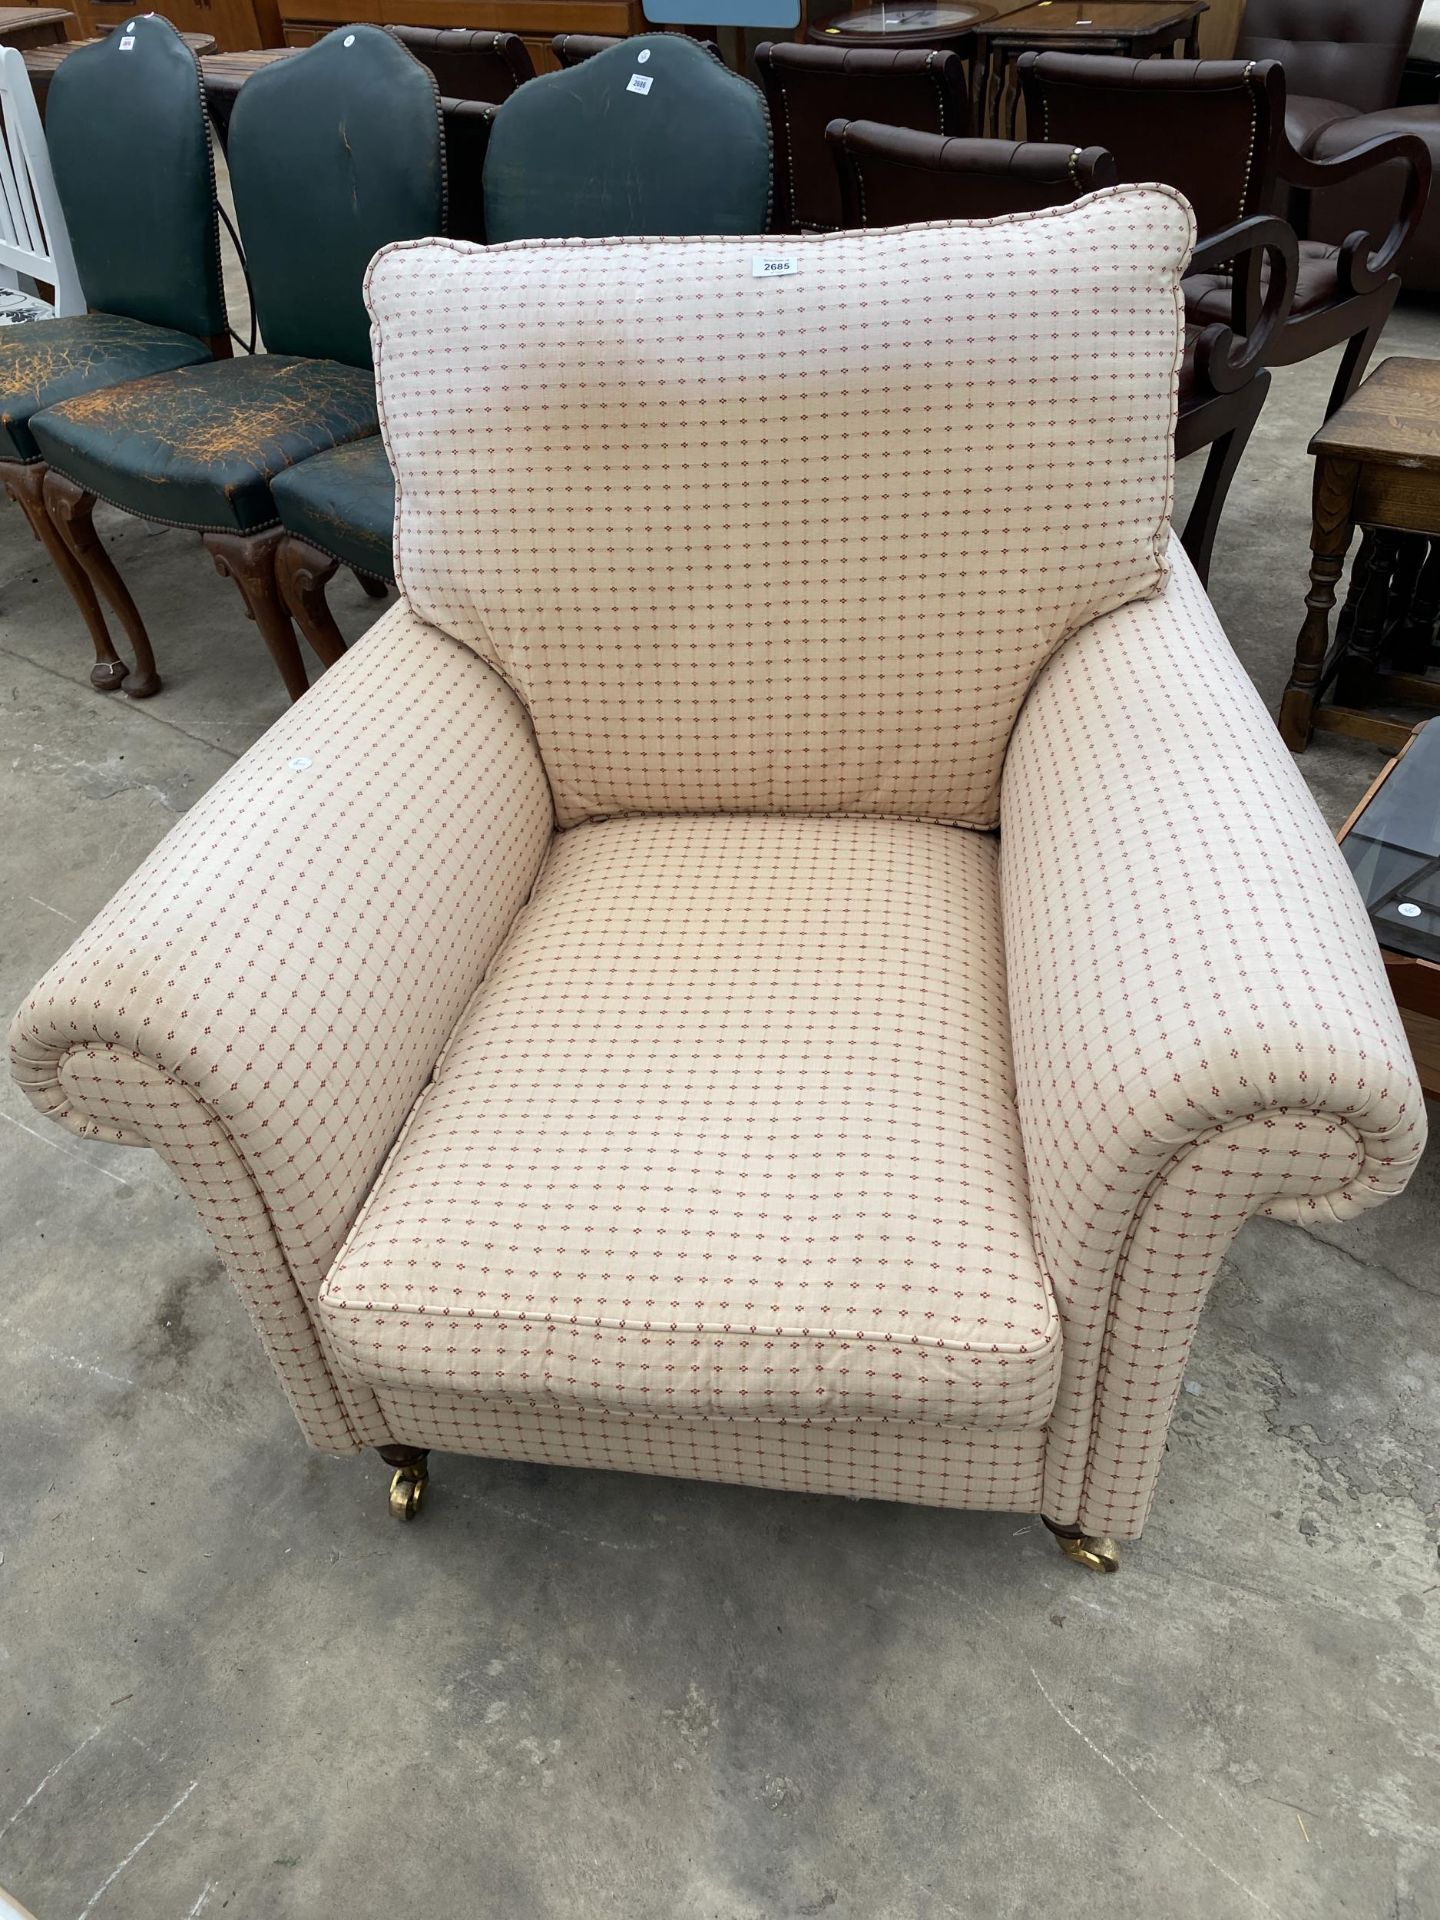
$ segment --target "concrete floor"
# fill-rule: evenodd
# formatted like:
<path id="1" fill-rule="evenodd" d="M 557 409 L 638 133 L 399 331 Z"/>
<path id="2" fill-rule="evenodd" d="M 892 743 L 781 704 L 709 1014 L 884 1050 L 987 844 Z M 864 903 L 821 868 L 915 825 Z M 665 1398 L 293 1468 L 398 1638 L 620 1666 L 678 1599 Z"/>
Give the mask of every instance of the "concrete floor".
<path id="1" fill-rule="evenodd" d="M 439 1462 L 427 1515 L 406 1530 L 386 1518 L 379 1464 L 309 1455 L 186 1201 L 156 1158 L 82 1144 L 41 1123 L 6 1080 L 0 1093 L 0 1882 L 44 1920 L 192 1920 L 200 1914 L 363 1920 L 791 1920 L 1008 1920 L 1095 1911 L 1146 1920 L 1434 1920 L 1440 1913 L 1440 1398 L 1436 1151 L 1401 1202 L 1335 1232 L 1253 1224 L 1220 1275 L 1190 1371 L 1151 1528 L 1111 1582 L 1069 1566 L 1036 1523 L 453 1459 Z M 283 695 L 236 597 L 191 539 L 107 517 L 104 526 L 156 637 L 167 691 L 146 705 L 92 695 L 80 622 L 11 508 L 0 515 L 0 1004 L 9 1009 L 171 824 L 282 709 Z M 1236 489 L 1217 555 L 1214 594 L 1233 641 L 1273 707 L 1305 587 L 1309 432 L 1321 416 L 1328 366 L 1282 375 Z M 1330 817 L 1339 819 L 1382 760 L 1374 749 L 1323 739 L 1302 762 Z M 1440 354 L 1440 317 L 1402 314 L 1388 348 Z M 352 583 L 336 602 L 352 634 L 372 616 Z"/>

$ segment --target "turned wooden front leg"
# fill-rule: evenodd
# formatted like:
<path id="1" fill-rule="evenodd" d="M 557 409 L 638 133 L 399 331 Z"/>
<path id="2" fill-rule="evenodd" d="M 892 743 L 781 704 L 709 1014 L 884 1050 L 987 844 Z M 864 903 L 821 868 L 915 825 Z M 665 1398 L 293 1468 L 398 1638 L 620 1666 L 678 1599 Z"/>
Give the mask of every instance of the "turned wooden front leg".
<path id="1" fill-rule="evenodd" d="M 1356 461 L 1331 459 L 1321 453 L 1317 458 L 1313 497 L 1311 586 L 1305 601 L 1307 614 L 1297 639 L 1292 671 L 1281 701 L 1278 725 L 1286 745 L 1296 752 L 1304 751 L 1312 735 L 1314 707 L 1329 645 L 1331 613 L 1354 529 L 1353 510 L 1360 465 Z"/>

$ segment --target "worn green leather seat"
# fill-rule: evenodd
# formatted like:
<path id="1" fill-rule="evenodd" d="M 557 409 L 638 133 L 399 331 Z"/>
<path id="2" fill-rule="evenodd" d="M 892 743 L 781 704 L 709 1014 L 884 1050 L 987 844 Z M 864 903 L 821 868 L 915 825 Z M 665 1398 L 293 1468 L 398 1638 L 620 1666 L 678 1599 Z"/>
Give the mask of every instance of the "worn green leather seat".
<path id="1" fill-rule="evenodd" d="M 376 436 L 309 458 L 274 478 L 272 489 L 275 505 L 286 530 L 330 557 L 369 577 L 393 581 L 392 539 L 395 498 L 393 477 L 382 441 Z"/>
<path id="2" fill-rule="evenodd" d="M 59 402 L 150 375 L 203 363 L 210 358 L 209 347 L 192 335 L 114 314 L 97 313 L 0 329 L 0 459 L 29 463 L 43 457 L 29 426 L 34 414 Z"/>
<path id="3" fill-rule="evenodd" d="M 81 394 L 208 361 L 217 345 L 228 343 L 217 234 L 213 168 L 196 59 L 169 21 L 145 14 L 93 46 L 77 47 L 52 78 L 45 138 L 89 314 L 0 330 L 0 459 L 31 463 L 43 457 L 28 423 L 42 409 Z"/>
<path id="4" fill-rule="evenodd" d="M 253 534 L 278 525 L 270 481 L 296 461 L 377 432 L 362 275 L 375 251 L 388 241 L 438 232 L 444 219 L 444 169 L 439 99 L 432 76 L 384 30 L 361 26 L 337 31 L 293 59 L 253 75 L 236 102 L 228 135 L 231 178 L 259 324 L 268 353 L 202 366 L 63 402 L 36 415 L 30 429 L 49 464 L 96 496 L 147 519 L 219 533 Z"/>
<path id="5" fill-rule="evenodd" d="M 768 224 L 771 189 L 771 141 L 767 108 L 757 87 L 724 67 L 698 43 L 680 35 L 660 34 L 629 38 L 572 68 L 539 76 L 502 103 L 492 126 L 484 173 L 486 231 L 491 243 L 521 238 L 758 233 Z"/>
<path id="6" fill-rule="evenodd" d="M 276 525 L 277 516 L 269 485 L 275 475 L 310 454 L 377 431 L 373 378 L 369 369 L 275 354 L 237 358 L 81 395 L 34 416 L 31 427 L 44 458 L 98 497 L 148 520 L 202 530 L 248 533 Z"/>

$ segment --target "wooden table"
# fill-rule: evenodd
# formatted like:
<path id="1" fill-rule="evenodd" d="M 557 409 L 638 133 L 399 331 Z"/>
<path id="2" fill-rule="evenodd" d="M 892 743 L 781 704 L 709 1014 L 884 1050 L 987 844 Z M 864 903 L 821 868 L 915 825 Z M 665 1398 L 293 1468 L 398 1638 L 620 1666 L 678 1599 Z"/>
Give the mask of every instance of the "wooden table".
<path id="1" fill-rule="evenodd" d="M 75 15 L 67 9 L 21 6 L 0 9 L 0 44 L 20 49 L 66 43 L 68 29 L 75 21 Z"/>
<path id="2" fill-rule="evenodd" d="M 996 18 L 975 26 L 977 49 L 972 86 L 976 133 L 1014 138 L 1019 104 L 1016 63 L 1025 51 L 1067 51 L 1144 58 L 1173 53 L 1180 44 L 1184 58 L 1198 57 L 1200 19 L 1208 10 L 1208 0 L 1072 0 L 1039 0 L 1016 9 L 996 6 Z"/>
<path id="3" fill-rule="evenodd" d="M 1400 749 L 1409 737 L 1410 725 L 1366 710 L 1382 702 L 1440 707 L 1440 679 L 1424 671 L 1431 650 L 1429 633 L 1418 656 L 1385 662 L 1386 606 L 1392 569 L 1404 534 L 1440 537 L 1440 360 L 1398 357 L 1386 360 L 1312 439 L 1309 450 L 1315 458 L 1309 594 L 1278 721 L 1283 739 L 1294 751 L 1303 751 L 1316 727 Z M 1331 646 L 1330 619 L 1346 557 L 1357 525 L 1373 532 L 1357 566 L 1351 595 L 1335 646 Z M 1333 691 L 1334 699 L 1321 704 L 1321 694 Z"/>
<path id="4" fill-rule="evenodd" d="M 29 76 L 37 105 L 43 122 L 50 81 L 61 63 L 79 46 L 92 45 L 105 38 L 112 29 L 85 41 L 32 46 L 24 48 L 24 63 Z M 180 36 L 197 55 L 213 53 L 217 43 L 212 35 L 187 33 Z"/>
<path id="5" fill-rule="evenodd" d="M 1440 722 L 1439 718 L 1414 729 L 1401 751 L 1384 769 L 1339 832 L 1338 840 L 1366 903 L 1425 1093 L 1440 1099 Z"/>
<path id="6" fill-rule="evenodd" d="M 909 47 L 968 53 L 972 51 L 975 25 L 994 17 L 996 5 L 971 4 L 969 0 L 882 0 L 881 4 L 867 5 L 832 15 L 807 27 L 808 41 L 828 46 L 896 49 Z"/>

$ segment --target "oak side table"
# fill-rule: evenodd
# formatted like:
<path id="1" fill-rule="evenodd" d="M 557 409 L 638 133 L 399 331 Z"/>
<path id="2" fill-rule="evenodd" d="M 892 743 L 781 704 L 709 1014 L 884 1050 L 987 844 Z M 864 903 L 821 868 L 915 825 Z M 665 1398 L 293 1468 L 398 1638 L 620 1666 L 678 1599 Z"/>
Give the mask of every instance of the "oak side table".
<path id="1" fill-rule="evenodd" d="M 1440 360 L 1397 357 L 1386 360 L 1312 438 L 1309 450 L 1315 458 L 1310 582 L 1305 615 L 1278 718 L 1281 735 L 1292 751 L 1303 751 L 1316 727 L 1366 739 L 1398 751 L 1410 737 L 1410 725 L 1367 710 L 1374 703 L 1408 703 L 1440 708 L 1440 680 L 1421 671 L 1381 671 L 1381 652 L 1391 571 L 1405 535 L 1440 538 Z M 1332 647 L 1329 623 L 1347 553 L 1357 526 L 1368 531 L 1339 638 Z M 1425 666 L 1423 659 L 1401 665 Z"/>

